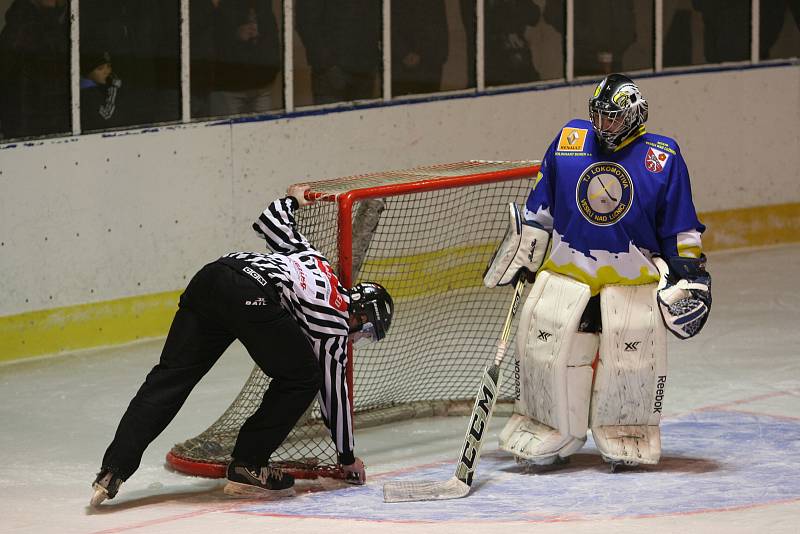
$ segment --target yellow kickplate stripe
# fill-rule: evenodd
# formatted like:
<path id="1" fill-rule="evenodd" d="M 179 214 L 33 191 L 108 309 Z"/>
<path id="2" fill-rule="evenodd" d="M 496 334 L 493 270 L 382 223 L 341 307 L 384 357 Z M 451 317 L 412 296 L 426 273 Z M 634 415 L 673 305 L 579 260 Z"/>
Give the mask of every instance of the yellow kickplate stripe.
<path id="1" fill-rule="evenodd" d="M 385 286 L 394 299 L 433 295 L 453 290 L 480 286 L 482 282 L 482 275 L 488 261 L 496 247 L 495 243 L 457 247 L 431 252 L 397 257 L 365 260 L 359 275 L 359 280 L 375 280 Z"/>
<path id="2" fill-rule="evenodd" d="M 124 343 L 145 338 L 165 336 L 177 307 L 180 290 L 161 293 L 38 311 L 9 316 L 0 317 L 0 362 L 22 358 Z"/>
<path id="3" fill-rule="evenodd" d="M 785 204 L 703 213 L 699 215 L 700 220 L 708 227 L 702 238 L 704 250 L 717 250 L 800 242 L 800 203 Z"/>
<path id="4" fill-rule="evenodd" d="M 0 362 L 41 355 L 119 344 L 141 339 L 166 335 L 181 291 L 167 292 L 0 317 Z M 362 267 L 360 278 L 380 281 L 398 299 L 435 294 L 448 290 L 479 287 L 483 270 L 495 248 L 494 244 L 484 244 L 406 256 L 367 261 Z M 800 242 L 800 203 L 794 203 L 712 212 L 700 214 L 700 219 L 708 227 L 703 239 L 704 250 L 717 250 L 785 243 Z"/>

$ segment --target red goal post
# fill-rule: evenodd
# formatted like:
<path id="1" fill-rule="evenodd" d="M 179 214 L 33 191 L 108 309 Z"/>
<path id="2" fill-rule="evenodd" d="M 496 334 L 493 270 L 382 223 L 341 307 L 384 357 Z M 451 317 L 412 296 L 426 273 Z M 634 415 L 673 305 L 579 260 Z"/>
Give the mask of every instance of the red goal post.
<path id="1" fill-rule="evenodd" d="M 498 328 L 505 316 L 507 290 L 487 290 L 480 285 L 483 269 L 507 226 L 507 202 L 524 203 L 540 167 L 537 161 L 474 161 L 382 172 L 297 184 L 309 187 L 306 197 L 317 201 L 297 211 L 297 221 L 301 232 L 338 267 L 338 275 L 343 286 L 350 287 L 360 280 L 374 280 L 386 286 L 396 302 L 392 329 L 384 341 L 349 353 L 347 374 L 351 408 L 357 429 L 411 417 L 468 412 L 482 368 L 493 355 Z M 173 447 L 166 460 L 176 470 L 193 475 L 223 477 L 239 427 L 256 408 L 270 380 L 256 366 L 243 388 L 225 412 L 203 433 Z M 273 454 L 272 461 L 298 477 L 341 476 L 334 448 L 315 401 L 278 451 Z M 513 398 L 513 385 L 501 387 L 500 402 Z"/>

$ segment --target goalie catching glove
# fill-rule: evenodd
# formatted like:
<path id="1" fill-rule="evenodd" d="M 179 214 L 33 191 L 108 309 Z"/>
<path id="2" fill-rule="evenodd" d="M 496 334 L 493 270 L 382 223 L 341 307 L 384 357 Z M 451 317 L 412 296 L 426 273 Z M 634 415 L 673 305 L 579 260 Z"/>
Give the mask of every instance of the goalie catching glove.
<path id="1" fill-rule="evenodd" d="M 549 233 L 540 225 L 531 221 L 523 221 L 517 206 L 513 202 L 508 204 L 510 217 L 509 226 L 503 240 L 494 254 L 484 274 L 484 285 L 489 288 L 513 283 L 522 269 L 534 275 L 543 263 L 550 237 Z"/>
<path id="2" fill-rule="evenodd" d="M 657 300 L 666 327 L 677 337 L 681 339 L 688 339 L 698 334 L 707 321 L 712 301 L 710 289 L 711 285 L 711 277 L 705 269 L 705 255 L 698 258 L 670 257 L 669 264 L 663 259 L 656 256 L 653 260 L 661 275 L 657 293 Z"/>

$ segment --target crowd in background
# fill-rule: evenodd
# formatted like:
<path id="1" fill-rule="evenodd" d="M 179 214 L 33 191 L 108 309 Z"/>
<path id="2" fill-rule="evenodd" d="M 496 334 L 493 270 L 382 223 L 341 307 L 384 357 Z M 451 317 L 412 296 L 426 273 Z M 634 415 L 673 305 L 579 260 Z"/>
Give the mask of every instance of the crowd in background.
<path id="1" fill-rule="evenodd" d="M 80 129 L 85 132 L 176 121 L 180 119 L 180 0 L 80 0 Z M 224 117 L 283 109 L 283 17 L 281 0 L 189 0 L 191 117 L 195 118 Z M 0 0 L 0 15 L 5 15 L 0 34 L 0 138 L 11 139 L 71 132 L 70 23 L 69 0 Z M 376 99 L 382 96 L 382 0 L 294 0 L 295 62 L 293 66 L 296 106 Z M 476 87 L 476 17 L 474 0 L 395 0 L 391 2 L 391 92 L 394 98 Z M 486 88 L 564 78 L 565 0 L 484 0 L 485 53 L 483 58 Z M 578 77 L 653 69 L 653 2 L 626 0 L 574 0 L 574 75 Z M 750 60 L 750 0 L 664 0 L 664 68 Z M 760 59 L 800 57 L 800 0 L 761 0 Z"/>

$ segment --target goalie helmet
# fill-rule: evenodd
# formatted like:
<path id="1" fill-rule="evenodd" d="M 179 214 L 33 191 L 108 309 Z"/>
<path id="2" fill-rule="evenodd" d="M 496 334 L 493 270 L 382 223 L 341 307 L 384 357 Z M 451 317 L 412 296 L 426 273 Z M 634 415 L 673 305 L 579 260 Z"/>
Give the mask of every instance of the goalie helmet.
<path id="1" fill-rule="evenodd" d="M 629 78 L 620 74 L 610 74 L 600 82 L 589 102 L 589 114 L 596 135 L 604 151 L 612 151 L 618 147 L 627 139 L 636 133 L 640 127 L 648 120 L 648 105 L 635 83 Z"/>
<path id="2" fill-rule="evenodd" d="M 356 318 L 355 325 L 351 328 L 350 333 L 355 335 L 353 340 L 368 338 L 375 342 L 384 338 L 390 327 L 394 308 L 392 299 L 387 290 L 379 284 L 372 282 L 364 282 L 355 285 L 350 292 L 350 316 Z"/>

